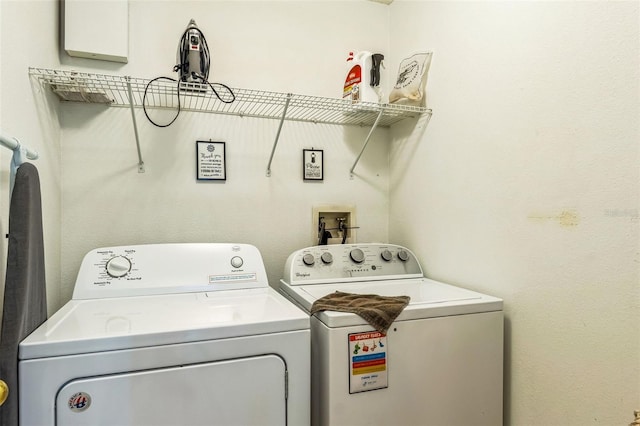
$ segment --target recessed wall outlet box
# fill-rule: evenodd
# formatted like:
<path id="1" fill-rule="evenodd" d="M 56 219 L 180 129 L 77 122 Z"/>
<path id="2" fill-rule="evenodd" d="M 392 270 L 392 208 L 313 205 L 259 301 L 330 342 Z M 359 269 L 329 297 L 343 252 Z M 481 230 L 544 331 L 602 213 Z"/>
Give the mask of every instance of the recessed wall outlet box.
<path id="1" fill-rule="evenodd" d="M 312 218 L 312 237 L 313 245 L 352 243 L 356 243 L 356 232 L 357 228 L 356 219 L 356 210 L 355 206 L 349 205 L 323 205 L 313 207 Z"/>
<path id="2" fill-rule="evenodd" d="M 64 10 L 63 17 L 63 39 L 64 49 L 70 56 L 126 63 L 128 59 L 129 11 L 128 0 L 64 0 L 63 5 Z"/>

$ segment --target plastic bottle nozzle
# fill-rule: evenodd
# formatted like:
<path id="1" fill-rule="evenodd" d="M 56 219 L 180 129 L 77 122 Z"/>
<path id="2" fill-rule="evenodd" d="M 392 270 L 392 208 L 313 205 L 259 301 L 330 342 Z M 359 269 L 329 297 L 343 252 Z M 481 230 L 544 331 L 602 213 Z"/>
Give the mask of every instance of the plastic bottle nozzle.
<path id="1" fill-rule="evenodd" d="M 380 67 L 384 59 L 384 55 L 377 53 L 372 55 L 371 81 L 370 84 L 372 86 L 378 86 L 380 83 Z"/>

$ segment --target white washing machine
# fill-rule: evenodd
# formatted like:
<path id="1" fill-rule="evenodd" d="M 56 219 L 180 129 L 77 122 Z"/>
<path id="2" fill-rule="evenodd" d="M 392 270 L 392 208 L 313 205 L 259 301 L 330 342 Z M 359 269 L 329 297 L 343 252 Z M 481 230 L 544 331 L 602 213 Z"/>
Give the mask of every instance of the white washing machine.
<path id="1" fill-rule="evenodd" d="M 103 248 L 91 251 L 83 260 L 71 300 L 19 345 L 19 378 L 20 424 L 25 426 L 44 425 L 66 426 L 71 425 L 306 425 L 310 418 L 310 390 L 309 317 L 269 286 L 261 255 L 254 246 L 239 244 L 160 244 Z"/>
<path id="2" fill-rule="evenodd" d="M 500 299 L 425 278 L 418 261 L 408 248 L 387 244 L 350 244 L 309 247 L 292 253 L 288 258 L 279 290 L 308 313 L 316 300 L 336 291 L 385 296 L 410 296 L 410 302 L 384 334 L 377 331 L 357 314 L 333 311 L 321 311 L 311 316 L 312 420 L 313 425 L 351 426 L 364 425 L 397 426 L 420 425 L 434 426 L 501 425 L 503 417 L 503 303 Z"/>

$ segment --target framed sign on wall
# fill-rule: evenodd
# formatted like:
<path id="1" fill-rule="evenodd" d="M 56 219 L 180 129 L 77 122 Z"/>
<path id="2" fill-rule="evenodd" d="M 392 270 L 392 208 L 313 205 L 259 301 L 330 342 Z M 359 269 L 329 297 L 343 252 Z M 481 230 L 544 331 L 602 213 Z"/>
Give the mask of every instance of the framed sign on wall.
<path id="1" fill-rule="evenodd" d="M 311 148 L 313 149 L 303 149 L 303 180 L 323 180 L 323 150 L 318 150 Z"/>
<path id="2" fill-rule="evenodd" d="M 226 180 L 226 147 L 225 142 L 201 141 L 197 141 L 196 146 L 197 180 Z"/>

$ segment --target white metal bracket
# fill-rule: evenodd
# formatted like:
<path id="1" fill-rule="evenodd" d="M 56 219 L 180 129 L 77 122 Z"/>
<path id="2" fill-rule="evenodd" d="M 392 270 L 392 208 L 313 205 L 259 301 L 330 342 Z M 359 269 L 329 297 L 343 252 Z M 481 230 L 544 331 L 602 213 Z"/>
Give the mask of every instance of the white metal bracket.
<path id="1" fill-rule="evenodd" d="M 287 93 L 287 95 L 285 103 L 280 121 L 275 140 L 273 145 L 266 172 L 266 176 L 269 177 L 271 176 L 271 166 L 273 158 L 279 139 L 281 131 L 286 115 L 287 111 L 292 95 L 291 93 Z"/>
<path id="2" fill-rule="evenodd" d="M 380 120 L 383 114 L 384 109 L 380 109 L 380 111 L 366 138 L 363 144 L 362 148 L 353 165 L 350 170 L 350 176 L 353 180 L 354 170 L 369 142 L 372 135 L 374 131 L 377 127 Z"/>
<path id="3" fill-rule="evenodd" d="M 129 102 L 132 118 L 134 132 L 137 149 L 138 159 L 139 159 L 138 166 L 138 173 L 144 173 L 145 171 L 144 163 L 142 157 L 139 138 L 136 119 L 135 114 L 133 97 L 131 85 L 131 79 L 129 76 L 125 76 L 129 98 Z"/>

